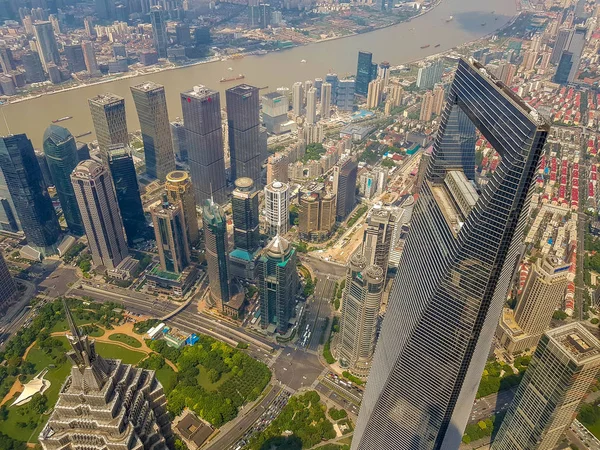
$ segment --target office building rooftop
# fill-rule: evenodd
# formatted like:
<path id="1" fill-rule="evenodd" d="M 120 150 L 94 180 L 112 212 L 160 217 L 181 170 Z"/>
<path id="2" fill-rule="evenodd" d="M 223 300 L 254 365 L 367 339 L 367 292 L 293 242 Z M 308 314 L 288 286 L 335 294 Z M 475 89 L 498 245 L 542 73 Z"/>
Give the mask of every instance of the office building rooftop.
<path id="1" fill-rule="evenodd" d="M 201 85 L 196 85 L 190 90 L 182 92 L 182 96 L 192 97 L 198 99 L 202 100 L 213 95 L 218 94 L 218 92 L 205 86 Z"/>
<path id="2" fill-rule="evenodd" d="M 163 88 L 165 87 L 161 85 L 151 81 L 146 81 L 142 83 L 132 87 L 131 89 L 140 90 L 138 91 L 148 92 L 159 89 Z"/>
<path id="3" fill-rule="evenodd" d="M 117 95 L 110 93 L 104 93 L 90 99 L 88 100 L 91 102 L 100 105 L 107 105 L 123 101 L 124 99 L 121 97 Z"/>
<path id="4" fill-rule="evenodd" d="M 600 352 L 600 342 L 588 331 L 581 325 L 574 323 L 569 325 L 561 327 L 548 331 L 547 334 L 562 350 L 564 354 L 579 364 L 584 364 L 586 361 L 596 357 Z"/>

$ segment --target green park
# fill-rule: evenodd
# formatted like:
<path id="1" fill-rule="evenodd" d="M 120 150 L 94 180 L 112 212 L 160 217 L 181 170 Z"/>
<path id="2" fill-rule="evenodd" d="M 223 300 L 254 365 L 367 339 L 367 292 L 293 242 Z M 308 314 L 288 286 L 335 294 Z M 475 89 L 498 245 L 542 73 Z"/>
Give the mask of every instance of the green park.
<path id="1" fill-rule="evenodd" d="M 76 299 L 66 299 L 79 330 L 95 338 L 96 351 L 105 359 L 120 359 L 124 363 L 155 371 L 168 399 L 168 408 L 173 418 L 187 406 L 217 428 L 236 417 L 241 406 L 258 398 L 271 379 L 271 373 L 265 365 L 255 360 L 242 351 L 203 335 L 196 345 L 179 349 L 168 347 L 165 341 L 144 341 L 141 332 L 135 333 L 132 324 L 123 324 L 123 313 L 120 305 L 109 303 L 100 304 Z M 58 399 L 60 390 L 71 370 L 71 364 L 66 355 L 69 348 L 66 336 L 68 328 L 61 299 L 39 306 L 38 314 L 29 327 L 22 329 L 8 341 L 0 358 L 0 450 L 22 450 L 37 443 L 38 436 Z M 27 383 L 41 373 L 49 385 L 39 393 L 35 393 L 28 402 L 14 404 Z"/>

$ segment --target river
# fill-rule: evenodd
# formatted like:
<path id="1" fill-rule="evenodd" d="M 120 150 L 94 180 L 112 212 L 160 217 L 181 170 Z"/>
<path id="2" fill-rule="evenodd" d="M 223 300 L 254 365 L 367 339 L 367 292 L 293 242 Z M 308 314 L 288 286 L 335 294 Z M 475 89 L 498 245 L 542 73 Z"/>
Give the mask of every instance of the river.
<path id="1" fill-rule="evenodd" d="M 171 120 L 181 115 L 179 93 L 200 83 L 222 91 L 236 83 L 220 83 L 219 79 L 243 73 L 245 77 L 243 82 L 260 87 L 269 86 L 270 91 L 280 86 L 291 86 L 293 82 L 323 77 L 330 71 L 336 72 L 341 77 L 356 72 L 357 54 L 359 50 L 371 51 L 375 62 L 386 60 L 393 65 L 398 65 L 444 51 L 489 34 L 506 24 L 516 13 L 515 0 L 441 0 L 441 4 L 431 11 L 408 22 L 367 33 L 303 46 L 259 56 L 249 56 L 242 59 L 202 64 L 78 88 L 8 105 L 2 106 L 8 127 L 0 119 L 0 134 L 15 133 L 27 133 L 36 147 L 40 146 L 45 128 L 55 119 L 64 116 L 74 116 L 70 120 L 60 123 L 77 136 L 93 129 L 87 99 L 100 93 L 111 92 L 124 97 L 126 101 L 128 127 L 130 131 L 138 129 L 139 124 L 129 87 L 145 80 L 151 80 L 165 86 L 169 112 Z M 93 133 L 80 140 L 89 141 L 95 139 Z M 450 22 L 445 21 L 451 14 L 455 18 Z M 428 49 L 420 49 L 425 44 L 431 44 Z M 220 103 L 225 107 L 224 94 Z"/>

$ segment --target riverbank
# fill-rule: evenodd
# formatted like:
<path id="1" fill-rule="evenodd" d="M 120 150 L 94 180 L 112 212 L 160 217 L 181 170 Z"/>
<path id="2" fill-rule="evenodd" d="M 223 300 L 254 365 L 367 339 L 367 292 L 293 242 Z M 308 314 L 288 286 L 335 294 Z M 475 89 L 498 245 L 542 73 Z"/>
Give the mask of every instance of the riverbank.
<path id="1" fill-rule="evenodd" d="M 30 100 L 36 99 L 42 96 L 49 96 L 80 89 L 133 78 L 146 76 L 169 71 L 220 62 L 226 60 L 231 60 L 234 58 L 225 58 L 219 56 L 204 60 L 195 61 L 180 65 L 164 67 L 158 67 L 140 73 L 136 71 L 116 77 L 106 77 L 94 82 L 86 83 L 82 83 L 77 85 L 44 92 L 38 92 L 25 96 L 14 99 L 9 99 L 0 105 L 7 105 L 21 103 Z M 240 53 L 244 58 L 249 57 L 263 56 L 267 54 L 285 51 L 300 47 L 334 41 L 354 37 L 360 35 L 371 33 L 410 22 L 429 13 L 441 4 L 443 0 L 437 0 L 429 8 L 407 19 L 374 28 L 364 33 L 355 32 L 342 36 L 335 36 L 301 44 L 295 44 L 283 49 L 266 50 L 264 54 L 259 55 L 254 52 Z M 453 49 L 438 53 L 442 54 Z"/>

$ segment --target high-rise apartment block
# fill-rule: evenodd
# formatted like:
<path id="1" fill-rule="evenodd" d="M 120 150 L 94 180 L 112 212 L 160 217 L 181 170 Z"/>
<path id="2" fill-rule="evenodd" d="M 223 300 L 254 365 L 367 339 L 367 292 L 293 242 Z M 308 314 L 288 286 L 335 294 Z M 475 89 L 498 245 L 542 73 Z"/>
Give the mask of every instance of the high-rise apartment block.
<path id="1" fill-rule="evenodd" d="M 350 259 L 347 271 L 345 288 L 343 294 L 341 323 L 337 349 L 337 353 L 341 366 L 356 376 L 366 378 L 369 373 L 376 342 L 378 319 L 382 296 L 385 285 L 385 275 L 381 266 L 369 265 L 365 257 L 357 251 Z"/>
<path id="2" fill-rule="evenodd" d="M 96 136 L 102 160 L 106 163 L 109 147 L 116 144 L 121 144 L 128 145 L 129 141 L 126 118 L 125 107 L 125 102 L 123 98 L 111 93 L 106 93 L 97 96 L 88 100 Z"/>
<path id="3" fill-rule="evenodd" d="M 369 83 L 377 77 L 378 65 L 372 62 L 372 52 L 367 52 L 359 51 L 358 55 L 357 70 L 355 81 L 355 94 L 363 96 L 367 96 Z"/>
<path id="4" fill-rule="evenodd" d="M 353 209 L 355 204 L 356 190 L 357 169 L 358 165 L 352 158 L 347 158 L 334 167 L 333 174 L 333 190 L 337 197 L 337 221 L 343 221 Z"/>
<path id="5" fill-rule="evenodd" d="M 389 258 L 395 227 L 399 226 L 398 219 L 396 212 L 390 209 L 376 206 L 371 209 L 366 221 L 367 225 L 364 230 L 362 248 L 362 253 L 368 266 L 375 265 L 381 268 L 385 277 L 387 271 Z"/>
<path id="6" fill-rule="evenodd" d="M 204 86 L 195 86 L 192 90 L 181 93 L 181 100 L 188 152 L 188 158 L 192 180 L 196 193 L 196 200 L 198 204 L 203 205 L 205 201 L 213 197 L 216 203 L 221 204 L 225 203 L 227 198 L 222 126 L 220 100 L 220 93 Z"/>
<path id="7" fill-rule="evenodd" d="M 65 304 L 66 314 L 71 333 L 66 336 L 71 349 L 67 352 L 67 356 L 72 365 L 70 375 L 60 391 L 58 399 L 47 422 L 39 435 L 39 440 L 43 450 L 55 450 L 83 446 L 100 450 L 118 447 L 124 450 L 166 450 L 172 446 L 173 437 L 169 418 L 166 407 L 166 398 L 161 384 L 156 378 L 154 371 L 135 367 L 117 360 L 107 360 L 97 353 L 94 340 L 79 331 L 71 314 Z M 81 410 L 91 410 L 83 419 Z"/>
<path id="8" fill-rule="evenodd" d="M 238 178 L 235 182 L 235 187 L 232 197 L 232 210 L 234 230 L 234 247 L 252 253 L 259 248 L 259 234 L 258 193 L 251 178 Z"/>
<path id="9" fill-rule="evenodd" d="M 117 202 L 118 203 L 128 244 L 132 245 L 137 241 L 143 240 L 147 234 L 147 227 L 135 168 L 131 149 L 121 144 L 109 147 L 108 156 L 108 167 L 111 175 L 115 190 Z"/>
<path id="10" fill-rule="evenodd" d="M 264 213 L 265 219 L 266 231 L 268 235 L 273 236 L 279 234 L 284 235 L 289 230 L 289 216 L 290 198 L 289 185 L 279 181 L 275 181 L 264 187 L 265 205 Z"/>
<path id="11" fill-rule="evenodd" d="M 321 89 L 321 118 L 325 120 L 329 119 L 331 114 L 332 89 L 332 85 L 327 82 L 323 82 Z"/>
<path id="12" fill-rule="evenodd" d="M 258 263 L 259 269 L 258 285 L 260 297 L 261 327 L 268 328 L 271 324 L 279 334 L 285 334 L 289 328 L 289 321 L 294 315 L 295 299 L 298 288 L 298 277 L 296 267 L 296 251 L 285 238 L 277 234 L 263 251 Z"/>
<path id="13" fill-rule="evenodd" d="M 434 87 L 433 92 L 433 109 L 432 107 L 433 112 L 436 116 L 440 116 L 442 112 L 444 104 L 445 91 L 442 85 L 439 84 Z"/>
<path id="14" fill-rule="evenodd" d="M 161 267 L 163 271 L 180 274 L 187 267 L 190 262 L 190 250 L 187 237 L 183 206 L 182 202 L 170 203 L 168 198 L 164 198 L 162 202 L 150 208 Z"/>
<path id="15" fill-rule="evenodd" d="M 0 165 L 6 185 L 17 214 L 28 245 L 43 255 L 55 253 L 60 232 L 60 228 L 56 214 L 44 182 L 39 164 L 32 144 L 25 134 L 18 134 L 4 137 L 0 137 Z"/>
<path id="16" fill-rule="evenodd" d="M 432 117 L 433 111 L 434 96 L 431 91 L 427 91 L 422 98 L 421 108 L 420 113 L 419 120 L 424 121 L 430 121 Z"/>
<path id="17" fill-rule="evenodd" d="M 40 21 L 33 24 L 37 47 L 45 72 L 48 71 L 48 66 L 52 63 L 58 66 L 61 65 L 60 55 L 51 22 L 47 21 Z"/>
<path id="18" fill-rule="evenodd" d="M 564 292 L 569 281 L 568 277 L 570 265 L 554 256 L 539 259 L 533 264 L 526 282 L 514 310 L 504 309 L 497 332 L 499 343 L 510 353 L 518 353 L 535 347 L 541 336 L 549 326 L 554 312 L 564 298 Z"/>
<path id="19" fill-rule="evenodd" d="M 317 91 L 313 86 L 306 92 L 306 124 L 315 124 L 317 121 Z"/>
<path id="20" fill-rule="evenodd" d="M 288 122 L 288 117 L 289 101 L 287 95 L 277 92 L 271 92 L 262 96 L 262 116 L 265 127 L 269 133 L 275 134 L 279 134 L 283 132 L 282 125 Z"/>
<path id="21" fill-rule="evenodd" d="M 428 63 L 419 68 L 417 76 L 417 82 L 416 84 L 419 89 L 432 89 L 436 83 L 440 82 L 444 71 L 444 67 L 442 58 L 436 59 L 436 61 Z"/>
<path id="22" fill-rule="evenodd" d="M 108 270 L 116 268 L 123 259 L 129 255 L 123 229 L 123 225 L 119 208 L 108 169 L 93 160 L 87 160 L 78 164 L 71 176 L 75 193 L 81 213 L 93 261 L 96 266 L 103 266 Z"/>
<path id="23" fill-rule="evenodd" d="M 304 97 L 304 88 L 302 82 L 295 82 L 292 87 L 292 104 L 293 112 L 294 116 L 298 116 L 302 115 L 304 103 L 303 99 Z"/>
<path id="24" fill-rule="evenodd" d="M 597 339 L 579 323 L 572 323 L 548 331 L 543 335 L 503 420 L 502 424 L 491 446 L 491 450 L 550 450 L 556 448 L 563 434 L 572 421 L 581 401 L 596 378 L 600 365 L 600 344 Z"/>
<path id="25" fill-rule="evenodd" d="M 84 41 L 81 45 L 83 53 L 85 65 L 87 70 L 90 75 L 94 76 L 100 73 L 97 62 L 93 43 L 90 41 Z"/>
<path id="26" fill-rule="evenodd" d="M 210 305 L 221 311 L 230 298 L 228 259 L 227 224 L 225 215 L 222 210 L 211 198 L 204 202 L 203 209 L 203 218 L 205 249 L 205 255 L 207 263 L 207 274 L 209 279 L 210 293 Z"/>
<path id="27" fill-rule="evenodd" d="M 337 91 L 336 105 L 339 110 L 346 111 L 353 111 L 355 102 L 354 100 L 355 90 L 355 80 L 339 80 Z"/>
<path id="28" fill-rule="evenodd" d="M 165 189 L 170 203 L 182 202 L 183 210 L 185 220 L 187 239 L 190 246 L 197 244 L 199 237 L 199 231 L 198 220 L 196 210 L 196 203 L 193 185 L 188 173 L 184 171 L 177 170 L 167 174 L 165 186 Z"/>
<path id="29" fill-rule="evenodd" d="M 75 140 L 71 133 L 65 128 L 55 125 L 50 125 L 45 131 L 43 139 L 43 148 L 46 162 L 58 196 L 60 201 L 64 217 L 70 232 L 78 236 L 82 236 L 85 232 L 79 209 L 71 181 L 70 176 L 77 165 L 79 161 L 77 153 L 77 148 Z"/>
<path id="30" fill-rule="evenodd" d="M 367 101 L 367 109 L 374 109 L 378 107 L 381 102 L 383 92 L 382 91 L 383 85 L 381 79 L 375 79 L 370 82 L 368 86 Z"/>
<path id="31" fill-rule="evenodd" d="M 167 174 L 175 169 L 175 162 L 164 86 L 148 81 L 130 88 L 140 122 L 147 174 L 152 177 L 164 180 Z"/>
<path id="32" fill-rule="evenodd" d="M 166 20 L 164 11 L 158 6 L 153 6 L 150 12 L 153 36 L 154 47 L 158 54 L 159 58 L 166 58 L 167 56 L 168 37 L 166 27 Z"/>
<path id="33" fill-rule="evenodd" d="M 461 59 L 451 86 L 425 179 L 413 212 L 410 231 L 402 255 L 387 307 L 352 443 L 352 450 L 394 450 L 459 448 L 510 284 L 515 262 L 520 256 L 523 232 L 528 216 L 531 188 L 550 127 L 541 115 L 490 74 L 478 62 Z M 493 177 L 478 192 L 474 188 L 474 147 L 456 145 L 457 141 L 472 141 L 476 127 L 448 127 L 453 111 L 459 123 L 466 124 L 472 117 L 484 139 L 494 143 L 501 161 Z"/>
<path id="34" fill-rule="evenodd" d="M 258 88 L 246 84 L 242 84 L 226 90 L 226 96 L 229 144 L 231 165 L 231 180 L 246 177 L 251 178 L 257 187 L 261 184 L 260 180 L 262 159 L 263 154 L 260 125 L 260 100 Z"/>

